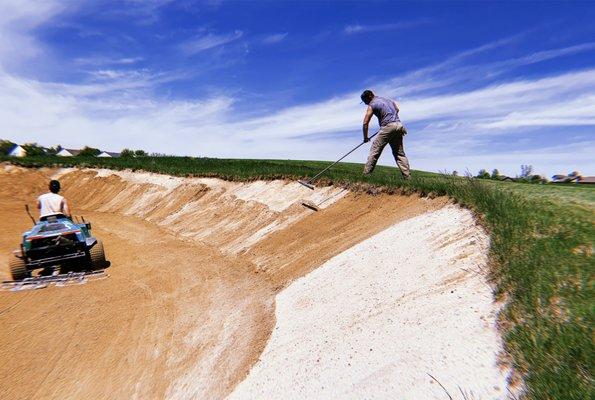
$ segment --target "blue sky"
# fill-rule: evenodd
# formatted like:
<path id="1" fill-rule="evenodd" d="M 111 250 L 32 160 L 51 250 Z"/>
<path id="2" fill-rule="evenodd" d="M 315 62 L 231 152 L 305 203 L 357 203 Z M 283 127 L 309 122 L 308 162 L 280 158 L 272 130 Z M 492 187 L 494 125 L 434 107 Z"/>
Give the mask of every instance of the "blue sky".
<path id="1" fill-rule="evenodd" d="M 512 176 L 520 171 L 520 164 L 532 164 L 536 171 L 547 175 L 575 170 L 595 175 L 595 8 L 592 2 L 471 2 L 211 1 L 139 0 L 117 1 L 0 0 L 0 136 L 21 143 L 28 142 L 77 148 L 86 144 L 113 152 L 128 147 L 169 154 L 217 157 L 334 160 L 361 141 L 361 123 L 366 106 L 359 104 L 359 93 L 369 87 L 378 94 L 393 97 L 401 103 L 401 117 L 410 132 L 404 143 L 413 168 L 434 171 L 497 169 Z M 364 162 L 367 147 L 353 154 L 349 161 Z M 388 148 L 380 163 L 394 166 Z"/>

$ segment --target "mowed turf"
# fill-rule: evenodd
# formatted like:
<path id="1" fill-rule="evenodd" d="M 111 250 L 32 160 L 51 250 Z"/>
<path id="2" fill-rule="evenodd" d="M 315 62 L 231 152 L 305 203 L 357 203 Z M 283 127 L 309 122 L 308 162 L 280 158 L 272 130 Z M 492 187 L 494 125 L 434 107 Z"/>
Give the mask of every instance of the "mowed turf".
<path id="1" fill-rule="evenodd" d="M 502 358 L 514 368 L 516 379 L 524 381 L 526 397 L 532 399 L 594 399 L 593 362 L 595 355 L 593 338 L 594 314 L 594 285 L 593 240 L 595 236 L 595 187 L 560 186 L 488 181 L 414 171 L 410 181 L 403 181 L 395 168 L 378 167 L 372 176 L 363 177 L 361 164 L 342 163 L 326 173 L 322 180 L 326 184 L 345 186 L 355 191 L 417 193 L 432 196 L 446 195 L 474 211 L 491 235 L 491 277 L 497 298 L 506 301 L 506 306 L 500 316 L 500 327 L 508 355 Z M 39 157 L 9 159 L 5 157 L 0 159 L 28 167 L 67 166 L 141 170 L 172 175 L 217 177 L 229 180 L 288 179 L 309 178 L 330 163 L 315 161 L 264 160 L 240 160 L 180 157 L 148 157 L 115 159 Z"/>

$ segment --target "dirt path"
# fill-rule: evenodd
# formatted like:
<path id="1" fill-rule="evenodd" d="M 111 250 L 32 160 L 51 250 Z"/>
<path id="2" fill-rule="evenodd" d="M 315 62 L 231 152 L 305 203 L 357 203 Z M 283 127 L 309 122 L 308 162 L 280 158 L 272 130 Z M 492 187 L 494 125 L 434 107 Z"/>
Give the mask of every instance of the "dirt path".
<path id="1" fill-rule="evenodd" d="M 128 398 L 224 398 L 246 376 L 262 352 L 274 326 L 274 298 L 279 290 L 344 250 L 400 220 L 441 206 L 443 201 L 422 201 L 414 197 L 375 197 L 347 195 L 321 212 L 312 213 L 295 204 L 284 204 L 279 199 L 298 195 L 294 186 L 283 183 L 248 185 L 192 180 L 164 184 L 165 177 L 144 175 L 126 176 L 75 171 L 63 174 L 61 181 L 76 214 L 83 214 L 93 222 L 94 233 L 104 241 L 107 255 L 112 262 L 109 278 L 83 285 L 18 293 L 0 292 L 0 341 L 2 348 L 0 359 L 0 398 L 13 399 L 53 398 L 99 399 Z M 0 167 L 0 220 L 4 221 L 0 239 L 0 264 L 5 278 L 8 255 L 31 222 L 21 208 L 43 191 L 47 181 L 57 171 Z"/>

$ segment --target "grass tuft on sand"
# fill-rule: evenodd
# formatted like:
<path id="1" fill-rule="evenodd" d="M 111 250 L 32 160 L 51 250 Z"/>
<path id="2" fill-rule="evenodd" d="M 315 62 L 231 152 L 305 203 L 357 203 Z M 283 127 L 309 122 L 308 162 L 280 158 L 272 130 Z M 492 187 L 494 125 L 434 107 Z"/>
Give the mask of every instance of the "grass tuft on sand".
<path id="1" fill-rule="evenodd" d="M 514 369 L 516 383 L 523 382 L 526 399 L 555 399 L 564 400 L 593 398 L 595 349 L 593 337 L 594 315 L 594 285 L 593 240 L 595 236 L 595 187 L 562 186 L 486 181 L 415 171 L 410 181 L 401 180 L 395 168 L 379 167 L 370 177 L 363 177 L 361 164 L 344 163 L 327 172 L 319 183 L 348 187 L 353 191 L 401 193 L 418 193 L 429 196 L 449 196 L 460 204 L 473 210 L 491 236 L 490 258 L 491 262 L 490 278 L 494 285 L 496 297 L 507 303 L 498 320 L 508 355 L 502 358 Z M 79 167 L 140 170 L 178 176 L 216 177 L 236 181 L 309 178 L 330 163 L 315 161 L 264 160 L 242 160 L 180 157 L 98 158 L 82 158 L 32 157 L 20 159 L 1 157 L 0 161 L 8 161 L 26 167 Z"/>

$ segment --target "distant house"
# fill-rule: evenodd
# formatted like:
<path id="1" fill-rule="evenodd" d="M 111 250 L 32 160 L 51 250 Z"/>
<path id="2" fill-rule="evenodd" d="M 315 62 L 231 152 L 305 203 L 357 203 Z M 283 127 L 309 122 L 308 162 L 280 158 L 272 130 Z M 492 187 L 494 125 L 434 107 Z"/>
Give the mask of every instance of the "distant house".
<path id="1" fill-rule="evenodd" d="M 568 183 L 589 184 L 595 184 L 595 176 L 582 176 L 579 171 L 574 171 L 567 175 L 554 175 L 552 178 L 552 183 Z"/>
<path id="2" fill-rule="evenodd" d="M 595 184 L 595 176 L 589 176 L 585 177 L 580 177 L 582 178 L 578 180 L 577 183 L 582 184 Z"/>
<path id="3" fill-rule="evenodd" d="M 500 175 L 497 179 L 500 181 L 513 182 L 515 181 L 515 179 L 507 176 Z"/>
<path id="4" fill-rule="evenodd" d="M 8 155 L 14 157 L 25 157 L 27 154 L 26 150 L 21 146 L 19 145 L 14 145 L 12 149 L 8 152 Z"/>
<path id="5" fill-rule="evenodd" d="M 578 181 L 579 177 L 578 176 L 560 175 L 555 175 L 553 176 L 552 177 L 552 183 L 569 183 L 574 181 Z"/>
<path id="6" fill-rule="evenodd" d="M 66 157 L 71 157 L 76 156 L 79 154 L 81 150 L 73 149 L 67 149 L 63 148 L 56 154 L 57 156 Z"/>
<path id="7" fill-rule="evenodd" d="M 114 158 L 120 157 L 120 153 L 115 152 L 111 152 L 103 151 L 96 157 Z"/>

